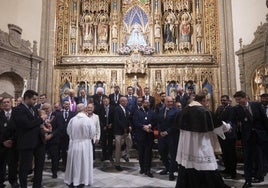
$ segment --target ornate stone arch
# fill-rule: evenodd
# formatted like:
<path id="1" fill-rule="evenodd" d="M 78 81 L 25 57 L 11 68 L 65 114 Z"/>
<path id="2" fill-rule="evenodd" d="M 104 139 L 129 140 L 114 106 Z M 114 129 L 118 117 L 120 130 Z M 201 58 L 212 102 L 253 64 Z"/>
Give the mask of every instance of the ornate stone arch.
<path id="1" fill-rule="evenodd" d="M 12 97 L 16 98 L 21 97 L 24 86 L 24 81 L 22 77 L 21 76 L 14 72 L 5 72 L 0 74 L 0 82 L 2 87 L 0 89 L 0 94 L 1 93 L 5 92 L 12 96 Z M 13 87 L 10 85 L 8 84 L 12 84 L 13 86 Z M 1 91 L 2 90 L 3 88 L 3 91 Z M 6 86 L 8 87 L 5 87 Z"/>

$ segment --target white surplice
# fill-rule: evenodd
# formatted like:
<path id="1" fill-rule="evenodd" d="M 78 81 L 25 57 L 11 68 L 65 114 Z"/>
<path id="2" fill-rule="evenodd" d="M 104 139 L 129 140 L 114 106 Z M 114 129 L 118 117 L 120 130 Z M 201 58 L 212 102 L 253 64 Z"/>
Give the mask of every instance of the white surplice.
<path id="1" fill-rule="evenodd" d="M 91 122 L 91 121 L 85 113 L 81 112 L 74 117 L 70 120 L 67 128 L 67 132 L 70 138 L 68 152 L 66 169 L 64 182 L 69 185 L 73 183 L 73 186 L 77 186 L 82 184 L 87 185 L 93 185 L 93 156 L 92 141 L 91 141 L 94 137 L 96 133 L 95 126 Z"/>
<path id="2" fill-rule="evenodd" d="M 193 168 L 197 170 L 216 170 L 218 168 L 211 140 L 214 133 L 212 132 L 208 132 L 204 133 L 187 131 L 183 130 L 180 130 L 180 134 L 178 147 L 176 161 L 177 159 L 178 164 L 180 164 L 186 168 Z"/>
<path id="3" fill-rule="evenodd" d="M 177 152 L 176 161 L 181 165 L 188 169 L 193 168 L 197 170 L 216 170 L 218 167 L 215 156 L 214 152 L 213 143 L 213 139 L 216 134 L 225 140 L 224 132 L 230 131 L 231 125 L 224 122 L 222 122 L 223 124 L 217 128 L 214 128 L 214 130 L 209 132 L 195 132 L 183 130 L 181 128 L 180 133 L 178 147 Z M 188 105 L 191 106 L 202 106 L 199 102 L 194 101 Z"/>

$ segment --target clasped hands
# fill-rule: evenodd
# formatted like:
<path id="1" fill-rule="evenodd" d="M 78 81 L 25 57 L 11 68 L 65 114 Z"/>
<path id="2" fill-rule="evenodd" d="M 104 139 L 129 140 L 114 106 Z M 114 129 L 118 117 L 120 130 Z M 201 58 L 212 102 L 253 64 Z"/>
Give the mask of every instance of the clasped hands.
<path id="1" fill-rule="evenodd" d="M 143 125 L 143 130 L 147 132 L 153 132 L 151 128 L 151 125 Z"/>

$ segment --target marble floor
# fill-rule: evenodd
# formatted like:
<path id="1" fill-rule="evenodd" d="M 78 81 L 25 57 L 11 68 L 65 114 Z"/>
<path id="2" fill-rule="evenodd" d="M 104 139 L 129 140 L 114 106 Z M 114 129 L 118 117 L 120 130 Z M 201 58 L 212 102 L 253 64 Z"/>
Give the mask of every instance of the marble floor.
<path id="1" fill-rule="evenodd" d="M 119 172 L 115 170 L 113 165 L 108 161 L 101 162 L 99 161 L 95 161 L 94 168 L 94 183 L 91 187 L 98 187 L 102 188 L 107 187 L 145 187 L 149 188 L 156 187 L 160 188 L 163 187 L 175 187 L 176 181 L 168 181 L 168 175 L 160 175 L 159 172 L 163 169 L 159 160 L 153 161 L 153 166 L 152 170 L 154 177 L 152 178 L 139 174 L 139 167 L 137 159 L 131 159 L 129 163 L 122 162 L 123 171 Z M 64 184 L 64 172 L 60 171 L 58 173 L 58 179 L 52 179 L 50 169 L 50 163 L 46 161 L 45 169 L 43 175 L 43 187 L 46 188 L 52 187 L 63 188 L 67 188 L 68 186 Z M 233 180 L 225 180 L 226 184 L 239 188 L 241 188 L 244 182 L 242 175 L 242 164 L 238 164 L 238 174 L 237 179 Z M 268 187 L 268 174 L 265 178 L 265 181 L 259 184 L 253 184 L 253 187 L 261 188 Z M 10 188 L 10 185 L 6 182 L 7 186 L 5 187 Z M 29 181 L 29 187 L 31 187 L 31 182 Z M 29 178 L 30 180 L 32 175 L 30 175 Z"/>

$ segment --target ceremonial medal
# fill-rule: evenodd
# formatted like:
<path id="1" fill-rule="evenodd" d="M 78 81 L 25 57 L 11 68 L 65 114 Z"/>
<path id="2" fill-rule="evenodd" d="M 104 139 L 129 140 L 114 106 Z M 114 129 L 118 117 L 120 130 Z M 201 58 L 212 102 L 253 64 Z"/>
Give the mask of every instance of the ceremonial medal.
<path id="1" fill-rule="evenodd" d="M 147 117 L 145 117 L 145 120 L 147 120 Z"/>
<path id="2" fill-rule="evenodd" d="M 246 123 L 248 120 L 246 116 L 244 120 Z"/>
<path id="3" fill-rule="evenodd" d="M 4 123 L 4 127 L 7 127 L 7 123 Z"/>

